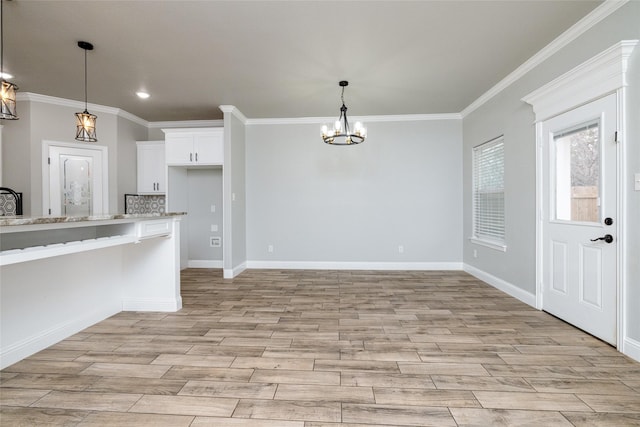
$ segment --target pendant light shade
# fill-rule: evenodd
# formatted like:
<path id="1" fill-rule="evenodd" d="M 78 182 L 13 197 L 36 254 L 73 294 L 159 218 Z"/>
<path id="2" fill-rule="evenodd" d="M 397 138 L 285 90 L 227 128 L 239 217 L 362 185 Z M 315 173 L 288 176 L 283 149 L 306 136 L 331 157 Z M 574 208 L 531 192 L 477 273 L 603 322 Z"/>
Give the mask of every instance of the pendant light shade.
<path id="1" fill-rule="evenodd" d="M 18 87 L 14 84 L 6 80 L 5 79 L 6 75 L 4 68 L 3 57 L 4 51 L 3 46 L 4 42 L 3 25 L 4 18 L 3 7 L 4 0 L 0 0 L 0 119 L 12 120 L 16 120 L 18 119 L 16 107 L 16 94 Z"/>
<path id="2" fill-rule="evenodd" d="M 326 144 L 335 145 L 353 145 L 363 143 L 366 137 L 366 129 L 360 122 L 356 122 L 353 129 L 351 129 L 347 119 L 347 108 L 344 102 L 344 88 L 348 85 L 348 81 L 340 81 L 339 85 L 342 89 L 341 99 L 342 101 L 342 105 L 340 109 L 340 115 L 338 119 L 334 124 L 333 129 L 329 130 L 328 126 L 322 126 L 321 131 L 322 139 Z"/>
<path id="3" fill-rule="evenodd" d="M 84 69 L 85 107 L 84 111 L 75 114 L 77 120 L 76 127 L 76 140 L 84 142 L 97 142 L 96 131 L 96 122 L 97 116 L 88 112 L 87 107 L 87 50 L 93 50 L 93 46 L 91 43 L 83 41 L 79 41 L 78 46 L 84 50 Z"/>

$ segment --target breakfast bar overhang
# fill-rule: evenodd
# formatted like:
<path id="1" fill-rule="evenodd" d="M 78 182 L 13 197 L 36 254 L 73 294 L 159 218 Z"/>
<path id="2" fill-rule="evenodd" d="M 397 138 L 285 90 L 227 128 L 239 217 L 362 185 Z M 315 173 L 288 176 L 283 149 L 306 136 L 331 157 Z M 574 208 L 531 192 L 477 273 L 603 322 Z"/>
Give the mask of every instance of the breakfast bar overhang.
<path id="1" fill-rule="evenodd" d="M 183 213 L 156 215 L 106 215 L 83 217 L 1 218 L 0 224 L 0 370 L 121 311 L 149 311 L 174 312 L 182 307 L 180 292 L 180 220 Z"/>

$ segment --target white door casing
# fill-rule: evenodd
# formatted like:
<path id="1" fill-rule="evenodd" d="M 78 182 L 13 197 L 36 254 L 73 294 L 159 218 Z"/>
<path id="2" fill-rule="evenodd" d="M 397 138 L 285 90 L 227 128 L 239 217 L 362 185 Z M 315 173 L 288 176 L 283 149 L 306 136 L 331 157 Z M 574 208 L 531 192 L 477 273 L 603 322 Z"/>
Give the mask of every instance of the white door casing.
<path id="1" fill-rule="evenodd" d="M 542 197 L 543 203 L 542 222 L 543 268 L 542 275 L 543 309 L 614 345 L 617 340 L 617 278 L 616 274 L 617 256 L 617 166 L 616 117 L 616 94 L 612 94 L 542 122 Z M 612 236 L 613 241 L 593 240 L 606 235 Z M 605 225 L 605 218 L 611 218 L 612 225 Z"/>
<path id="2" fill-rule="evenodd" d="M 74 211 L 64 212 L 62 200 L 65 191 L 62 177 L 65 170 L 65 163 L 77 162 L 88 166 L 88 175 L 90 191 L 90 207 L 89 211 L 91 215 L 96 215 L 108 213 L 108 154 L 107 147 L 93 145 L 89 146 L 51 141 L 43 141 L 43 215 L 59 216 L 63 215 L 74 216 Z M 76 189 L 67 189 L 67 194 L 74 191 Z"/>
<path id="3" fill-rule="evenodd" d="M 617 334 L 616 345 L 619 351 L 636 358 L 640 351 L 627 334 L 626 302 L 629 283 L 625 273 L 628 257 L 625 246 L 626 226 L 627 218 L 620 214 L 625 212 L 626 200 L 624 196 L 627 189 L 625 162 L 627 142 L 625 128 L 626 110 L 625 110 L 629 60 L 639 40 L 623 40 L 614 45 L 527 95 L 522 100 L 532 106 L 535 115 L 536 143 L 536 307 L 542 310 L 546 297 L 543 291 L 544 266 L 545 254 L 543 237 L 544 233 L 543 160 L 543 136 L 542 125 L 544 121 L 610 94 L 617 94 L 617 109 L 616 113 L 618 149 L 616 187 L 617 204 L 615 214 L 616 256 L 617 313 L 616 324 Z"/>

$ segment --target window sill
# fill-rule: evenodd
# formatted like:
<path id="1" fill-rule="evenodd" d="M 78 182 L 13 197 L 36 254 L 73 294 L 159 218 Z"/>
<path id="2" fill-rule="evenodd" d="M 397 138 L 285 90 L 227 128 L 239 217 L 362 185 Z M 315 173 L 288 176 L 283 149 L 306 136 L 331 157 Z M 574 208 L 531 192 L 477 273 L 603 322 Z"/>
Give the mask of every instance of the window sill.
<path id="1" fill-rule="evenodd" d="M 507 246 L 503 243 L 479 239 L 475 237 L 470 237 L 469 239 L 472 243 L 486 247 L 503 252 L 506 252 Z"/>

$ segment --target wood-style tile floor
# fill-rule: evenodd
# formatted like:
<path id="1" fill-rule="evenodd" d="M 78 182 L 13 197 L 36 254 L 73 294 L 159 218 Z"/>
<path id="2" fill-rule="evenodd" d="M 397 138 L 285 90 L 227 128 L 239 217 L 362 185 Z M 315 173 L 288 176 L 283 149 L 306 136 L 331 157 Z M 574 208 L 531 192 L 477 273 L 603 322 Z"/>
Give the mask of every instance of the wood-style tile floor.
<path id="1" fill-rule="evenodd" d="M 545 313 L 539 312 L 462 272 L 247 271 L 234 280 L 222 280 L 219 270 L 184 270 L 182 286 L 184 309 L 176 313 L 120 313 L 0 372 L 0 426 L 64 425 L 69 426 L 239 426 L 262 427 L 396 426 L 640 426 L 640 365 L 602 342 Z"/>

